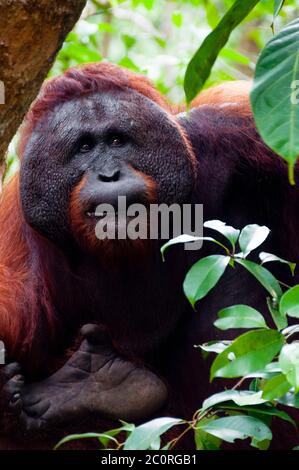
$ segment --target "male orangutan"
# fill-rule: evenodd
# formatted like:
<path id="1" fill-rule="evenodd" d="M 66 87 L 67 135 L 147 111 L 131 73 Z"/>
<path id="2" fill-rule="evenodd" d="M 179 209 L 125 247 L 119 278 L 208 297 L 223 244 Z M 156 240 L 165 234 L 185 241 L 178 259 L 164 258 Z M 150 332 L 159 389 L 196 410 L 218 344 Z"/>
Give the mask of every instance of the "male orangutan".
<path id="1" fill-rule="evenodd" d="M 185 251 L 179 246 L 170 249 L 163 264 L 160 253 L 161 240 L 100 240 L 95 236 L 96 208 L 100 203 L 117 204 L 118 195 L 125 196 L 129 202 L 155 203 L 203 203 L 205 220 L 218 219 L 240 228 L 249 223 L 265 224 L 272 230 L 266 250 L 294 261 L 299 260 L 297 242 L 299 205 L 298 188 L 288 185 L 286 165 L 264 145 L 255 129 L 248 100 L 248 83 L 231 83 L 203 92 L 188 113 L 177 113 L 145 78 L 110 64 L 91 64 L 69 70 L 63 75 L 47 81 L 28 113 L 22 128 L 19 150 L 21 169 L 5 188 L 0 208 L 0 334 L 7 351 L 6 364 L 0 371 L 1 447 L 11 449 L 29 445 L 38 448 L 46 442 L 39 437 L 52 433 L 54 443 L 68 431 L 102 431 L 103 423 L 120 418 L 141 422 L 156 416 L 168 414 L 189 418 L 215 386 L 208 383 L 208 365 L 194 345 L 222 336 L 211 326 L 220 308 L 239 303 L 251 305 L 263 312 L 267 311 L 265 291 L 241 268 L 230 269 L 215 289 L 197 305 L 197 314 L 192 310 L 182 292 L 183 278 L 193 262 L 209 253 L 210 247 L 205 246 L 199 251 Z M 277 274 L 280 280 L 289 281 L 284 267 Z"/>

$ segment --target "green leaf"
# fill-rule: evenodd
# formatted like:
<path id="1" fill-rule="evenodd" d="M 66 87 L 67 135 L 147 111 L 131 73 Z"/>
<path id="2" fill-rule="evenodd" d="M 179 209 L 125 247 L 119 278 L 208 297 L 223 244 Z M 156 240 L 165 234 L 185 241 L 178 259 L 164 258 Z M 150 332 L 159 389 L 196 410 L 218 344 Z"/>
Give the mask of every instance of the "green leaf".
<path id="1" fill-rule="evenodd" d="M 260 386 L 261 380 L 258 378 L 254 378 L 254 379 L 250 381 L 249 388 L 249 390 L 253 392 L 257 392 L 260 391 Z M 244 376 L 244 380 L 247 377 L 249 376 Z"/>
<path id="2" fill-rule="evenodd" d="M 147 8 L 149 10 L 151 10 L 153 7 L 155 3 L 155 0 L 132 0 L 133 6 L 135 7 L 141 4 Z"/>
<path id="3" fill-rule="evenodd" d="M 230 260 L 230 256 L 212 255 L 201 259 L 194 264 L 188 272 L 185 278 L 183 286 L 184 292 L 193 308 L 196 302 L 207 295 L 207 294 L 217 283 L 224 272 Z"/>
<path id="4" fill-rule="evenodd" d="M 269 447 L 271 443 L 271 441 L 266 439 L 267 440 L 259 441 L 258 441 L 254 438 L 253 437 L 251 445 L 256 448 L 260 450 L 268 450 Z"/>
<path id="5" fill-rule="evenodd" d="M 95 15 L 95 23 L 99 25 L 98 26 L 99 31 L 103 32 L 112 33 L 116 33 L 118 32 L 117 28 L 110 23 L 104 22 L 100 22 L 101 20 L 101 16 L 99 15 Z M 92 21 L 94 17 L 93 16 L 87 19 L 88 21 Z"/>
<path id="6" fill-rule="evenodd" d="M 255 415 L 259 418 L 259 414 L 262 420 L 265 416 L 276 417 L 291 423 L 296 426 L 295 421 L 285 412 L 267 404 L 268 405 L 250 406 L 242 406 L 242 410 Z M 241 412 L 240 407 L 233 405 L 228 404 L 224 404 L 220 406 L 219 405 L 219 409 L 224 410 L 235 410 Z"/>
<path id="7" fill-rule="evenodd" d="M 231 226 L 227 226 L 224 222 L 217 220 L 212 220 L 204 223 L 204 227 L 212 229 L 219 232 L 229 240 L 233 248 L 235 247 L 235 244 L 237 240 L 240 233 L 240 230 L 238 230 Z"/>
<path id="8" fill-rule="evenodd" d="M 267 379 L 273 377 L 273 375 L 276 375 L 282 371 L 278 365 L 278 362 L 273 362 L 268 364 L 262 370 L 256 371 L 245 376 L 247 378 L 263 378 Z"/>
<path id="9" fill-rule="evenodd" d="M 109 441 L 111 440 L 116 443 L 117 443 L 117 441 L 114 437 L 104 433 L 85 433 L 83 434 L 77 434 L 69 435 L 60 440 L 56 446 L 55 445 L 54 450 L 58 449 L 60 446 L 68 442 L 75 441 L 73 440 L 90 439 L 95 438 L 101 441 L 104 438 Z"/>
<path id="10" fill-rule="evenodd" d="M 214 29 L 220 20 L 221 18 L 219 11 L 215 4 L 210 0 L 204 0 L 204 6 L 208 23 L 212 30 L 213 29 Z"/>
<path id="11" fill-rule="evenodd" d="M 274 299 L 274 303 L 272 298 L 267 297 L 267 304 L 273 320 L 278 330 L 281 330 L 285 328 L 288 324 L 288 322 L 285 314 L 282 314 L 279 310 L 276 299 Z"/>
<path id="12" fill-rule="evenodd" d="M 182 26 L 183 22 L 183 16 L 182 12 L 178 11 L 174 11 L 172 14 L 172 23 L 178 28 L 180 28 Z"/>
<path id="13" fill-rule="evenodd" d="M 287 314 L 287 315 L 292 317 L 299 318 L 299 285 L 296 285 L 285 292 L 281 298 L 279 308 L 281 314 Z"/>
<path id="14" fill-rule="evenodd" d="M 202 410 L 205 410 L 216 405 L 223 402 L 229 401 L 233 401 L 237 405 L 241 407 L 247 405 L 255 405 L 264 403 L 266 400 L 261 397 L 263 391 L 253 392 L 246 390 L 240 390 L 242 391 L 234 390 L 225 390 L 225 391 L 215 394 L 211 396 L 203 402 Z"/>
<path id="15" fill-rule="evenodd" d="M 164 259 L 164 252 L 171 246 L 178 244 L 184 243 L 188 243 L 200 241 L 209 241 L 214 243 L 220 246 L 226 250 L 228 253 L 228 249 L 223 245 L 219 242 L 213 238 L 209 237 L 199 237 L 187 234 L 182 234 L 170 240 L 163 245 L 160 249 L 160 251 L 162 255 L 163 261 Z"/>
<path id="16" fill-rule="evenodd" d="M 226 48 L 223 48 L 220 54 L 220 56 L 235 62 L 239 64 L 246 65 L 251 65 L 251 61 L 248 57 L 243 54 L 242 54 L 234 49 L 228 47 L 224 47 Z"/>
<path id="17" fill-rule="evenodd" d="M 260 226 L 255 224 L 251 224 L 244 227 L 241 232 L 239 239 L 239 244 L 242 251 L 245 257 L 253 250 L 262 244 L 268 236 L 270 232 L 269 228 L 265 226 Z"/>
<path id="18" fill-rule="evenodd" d="M 207 424 L 200 426 L 202 430 L 223 440 L 231 443 L 235 441 L 235 439 L 245 439 L 249 437 L 258 440 L 256 441 L 271 440 L 272 438 L 272 434 L 268 426 L 265 425 L 261 420 L 248 416 L 232 416 L 217 419 Z"/>
<path id="19" fill-rule="evenodd" d="M 274 0 L 274 14 L 273 12 L 274 19 L 278 16 L 282 8 L 284 3 L 285 3 L 285 0 Z"/>
<path id="20" fill-rule="evenodd" d="M 74 42 L 78 41 L 78 34 L 74 33 L 76 32 L 71 31 L 67 36 L 65 40 L 65 42 Z"/>
<path id="21" fill-rule="evenodd" d="M 241 305 L 235 305 L 224 309 L 218 312 L 219 319 L 214 322 L 214 325 L 218 328 L 222 330 L 226 330 L 232 328 L 267 328 L 264 318 L 258 311 L 253 308 L 249 306 L 240 304 Z"/>
<path id="22" fill-rule="evenodd" d="M 241 377 L 264 368 L 276 355 L 280 350 L 284 342 L 284 336 L 276 330 L 264 329 L 262 330 L 250 331 L 238 337 L 232 344 L 216 357 L 211 367 L 210 374 L 211 380 L 216 377 L 227 377 L 225 378 Z"/>
<path id="23" fill-rule="evenodd" d="M 218 438 L 210 434 L 208 434 L 201 429 L 199 428 L 195 428 L 194 431 L 196 450 L 218 450 L 221 444 L 221 440 Z"/>
<path id="24" fill-rule="evenodd" d="M 157 443 L 157 439 L 164 433 L 171 428 L 176 425 L 183 423 L 183 421 L 179 419 L 167 417 L 163 418 L 165 417 L 152 420 L 141 425 L 136 427 L 131 433 L 127 439 L 124 446 L 124 450 L 148 450 Z"/>
<path id="25" fill-rule="evenodd" d="M 261 136 L 267 145 L 286 160 L 289 165 L 289 180 L 294 185 L 294 165 L 299 154 L 299 123 L 298 88 L 296 80 L 299 80 L 299 18 L 296 18 L 268 42 L 261 54 L 257 63 L 256 68 L 253 88 L 251 92 L 251 103 L 257 128 Z"/>
<path id="26" fill-rule="evenodd" d="M 294 343 L 284 345 L 280 353 L 279 360 L 279 364 L 283 373 L 284 373 L 287 378 L 288 382 L 294 387 L 295 393 L 299 391 L 299 342 L 292 342 Z"/>
<path id="27" fill-rule="evenodd" d="M 265 252 L 261 252 L 259 255 L 260 260 L 262 265 L 268 262 L 272 262 L 275 261 L 286 264 L 290 267 L 291 272 L 292 276 L 294 276 L 294 272 L 296 267 L 296 263 L 290 262 L 283 259 L 279 257 L 269 253 Z"/>
<path id="28" fill-rule="evenodd" d="M 98 52 L 91 49 L 85 45 L 81 44 L 70 43 L 66 43 L 59 53 L 59 59 L 70 58 L 74 60 L 78 63 L 93 62 L 99 62 L 102 58 Z"/>
<path id="29" fill-rule="evenodd" d="M 213 65 L 220 51 L 226 44 L 232 31 L 248 14 L 258 2 L 258 0 L 247 0 L 245 3 L 244 0 L 236 0 L 217 26 L 205 39 L 188 64 L 184 81 L 184 87 L 187 103 L 190 103 L 196 96 L 203 86 L 210 74 Z"/>
<path id="30" fill-rule="evenodd" d="M 107 448 L 108 442 L 109 444 L 110 437 L 114 437 L 121 433 L 119 432 L 124 432 L 128 433 L 133 431 L 135 429 L 135 425 L 132 423 L 128 423 L 122 420 L 120 420 L 120 421 L 122 425 L 121 427 L 115 428 L 105 432 L 105 435 L 100 436 L 99 439 L 105 448 Z"/>
<path id="31" fill-rule="evenodd" d="M 122 37 L 122 39 L 127 49 L 131 49 L 136 43 L 136 39 L 132 36 L 127 34 L 123 34 Z"/>
<path id="32" fill-rule="evenodd" d="M 117 63 L 123 67 L 127 68 L 136 72 L 140 72 L 139 68 L 138 67 L 128 56 L 125 56 Z"/>
<path id="33" fill-rule="evenodd" d="M 218 450 L 221 444 L 221 439 L 210 434 L 208 434 L 199 427 L 196 426 L 194 429 L 194 435 L 196 447 L 196 450 Z M 214 416 L 210 416 L 212 417 L 204 418 L 200 421 L 201 425 L 204 424 L 208 423 L 217 418 Z"/>
<path id="34" fill-rule="evenodd" d="M 235 261 L 249 271 L 271 295 L 271 297 L 279 299 L 281 297 L 282 293 L 281 287 L 275 277 L 265 268 L 251 261 L 237 258 L 235 258 Z"/>
<path id="35" fill-rule="evenodd" d="M 268 380 L 263 384 L 262 388 L 263 392 L 262 396 L 264 399 L 272 401 L 284 395 L 289 391 L 291 387 L 284 374 L 278 374 Z"/>

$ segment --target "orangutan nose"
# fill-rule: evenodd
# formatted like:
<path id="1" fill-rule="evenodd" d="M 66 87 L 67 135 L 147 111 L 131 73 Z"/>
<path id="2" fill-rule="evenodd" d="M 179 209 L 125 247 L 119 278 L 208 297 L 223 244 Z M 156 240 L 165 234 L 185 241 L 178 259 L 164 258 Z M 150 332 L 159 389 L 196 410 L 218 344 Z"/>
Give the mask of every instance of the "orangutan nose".
<path id="1" fill-rule="evenodd" d="M 120 170 L 118 169 L 113 170 L 104 172 L 102 172 L 102 171 L 98 173 L 98 179 L 103 182 L 115 182 L 119 180 L 120 174 Z"/>

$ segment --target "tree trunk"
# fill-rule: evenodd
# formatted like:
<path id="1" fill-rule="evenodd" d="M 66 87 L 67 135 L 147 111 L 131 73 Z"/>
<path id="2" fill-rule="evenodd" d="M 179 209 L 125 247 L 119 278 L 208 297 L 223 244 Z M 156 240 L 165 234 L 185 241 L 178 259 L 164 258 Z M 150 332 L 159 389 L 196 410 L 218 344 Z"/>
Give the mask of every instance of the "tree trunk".
<path id="1" fill-rule="evenodd" d="M 5 153 L 9 143 L 16 132 L 27 110 L 37 94 L 66 36 L 78 19 L 87 0 L 0 0 L 0 79 L 2 83 L 0 83 L 0 164 L 3 164 Z M 5 90 L 4 103 L 1 99 L 1 91 Z"/>

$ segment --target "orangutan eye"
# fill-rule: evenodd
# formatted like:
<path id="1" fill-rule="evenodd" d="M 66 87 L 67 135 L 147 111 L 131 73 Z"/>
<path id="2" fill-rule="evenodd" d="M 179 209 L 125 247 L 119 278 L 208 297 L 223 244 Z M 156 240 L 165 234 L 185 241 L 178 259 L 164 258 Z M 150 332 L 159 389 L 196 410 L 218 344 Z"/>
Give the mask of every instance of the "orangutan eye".
<path id="1" fill-rule="evenodd" d="M 111 134 L 107 137 L 107 144 L 111 147 L 120 147 L 126 144 L 127 140 L 123 134 L 115 133 Z"/>
<path id="2" fill-rule="evenodd" d="M 93 149 L 95 145 L 95 143 L 94 139 L 90 136 L 85 136 L 81 138 L 78 145 L 78 149 L 80 153 L 87 153 Z"/>
<path id="3" fill-rule="evenodd" d="M 83 153 L 87 152 L 91 150 L 91 146 L 88 144 L 87 143 L 83 144 L 80 148 L 80 152 Z"/>

